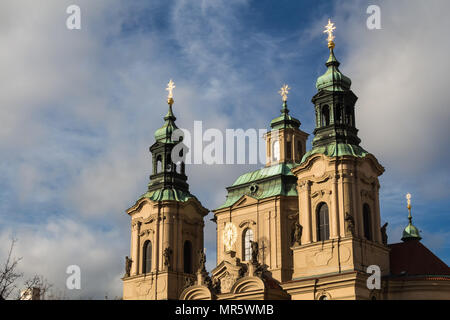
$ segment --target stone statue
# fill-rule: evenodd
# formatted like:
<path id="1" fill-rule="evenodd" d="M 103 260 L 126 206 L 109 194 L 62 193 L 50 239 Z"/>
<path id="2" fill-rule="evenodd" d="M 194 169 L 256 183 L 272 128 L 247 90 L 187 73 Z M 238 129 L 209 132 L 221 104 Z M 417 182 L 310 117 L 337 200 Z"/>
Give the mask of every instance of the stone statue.
<path id="1" fill-rule="evenodd" d="M 259 246 L 257 241 L 251 241 L 251 247 L 252 253 L 251 251 L 252 258 L 251 262 L 254 264 L 257 264 L 258 262 L 258 256 Z"/>
<path id="2" fill-rule="evenodd" d="M 385 245 L 387 245 L 388 242 L 388 238 L 386 230 L 388 224 L 387 222 L 381 227 L 380 231 L 381 229 L 382 243 Z"/>
<path id="3" fill-rule="evenodd" d="M 125 258 L 125 276 L 128 277 L 130 276 L 131 269 L 132 263 L 133 262 L 132 259 L 130 259 L 127 255 Z"/>
<path id="4" fill-rule="evenodd" d="M 221 291 L 221 280 L 218 278 L 214 278 L 212 281 L 211 289 L 214 293 L 219 294 Z"/>
<path id="5" fill-rule="evenodd" d="M 206 266 L 205 268 L 206 260 L 206 256 L 204 252 L 204 249 L 200 249 L 198 252 L 198 256 L 199 262 L 198 260 L 199 266 L 198 272 L 206 272 Z"/>
<path id="6" fill-rule="evenodd" d="M 172 253 L 172 249 L 171 251 L 170 247 L 166 247 L 163 252 L 164 261 L 164 265 L 169 271 L 171 267 L 170 261 L 170 257 Z"/>
<path id="7" fill-rule="evenodd" d="M 353 216 L 347 212 L 345 213 L 345 217 L 344 219 L 346 223 L 346 230 L 347 234 L 349 234 L 353 236 L 355 235 L 355 224 Z"/>
<path id="8" fill-rule="evenodd" d="M 293 245 L 297 244 L 299 245 L 301 244 L 302 230 L 303 228 L 297 220 L 294 225 L 293 236 Z"/>

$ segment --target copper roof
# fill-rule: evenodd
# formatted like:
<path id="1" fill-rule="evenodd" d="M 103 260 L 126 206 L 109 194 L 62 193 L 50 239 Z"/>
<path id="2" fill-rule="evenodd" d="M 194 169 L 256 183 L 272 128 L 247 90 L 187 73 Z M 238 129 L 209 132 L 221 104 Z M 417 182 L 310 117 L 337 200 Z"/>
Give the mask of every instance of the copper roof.
<path id="1" fill-rule="evenodd" d="M 435 255 L 418 240 L 412 240 L 404 242 L 389 245 L 390 249 L 390 267 L 391 275 L 438 275 L 442 276 L 446 275 L 450 275 L 450 267 Z"/>

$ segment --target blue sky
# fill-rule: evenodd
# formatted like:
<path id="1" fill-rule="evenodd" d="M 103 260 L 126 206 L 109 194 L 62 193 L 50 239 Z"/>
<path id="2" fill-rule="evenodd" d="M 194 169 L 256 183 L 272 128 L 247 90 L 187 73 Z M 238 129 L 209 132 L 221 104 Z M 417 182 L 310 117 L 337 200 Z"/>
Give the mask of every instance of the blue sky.
<path id="1" fill-rule="evenodd" d="M 171 77 L 176 83 L 174 110 L 178 126 L 189 129 L 196 120 L 203 121 L 204 128 L 267 128 L 271 119 L 279 114 L 280 100 L 277 91 L 284 82 L 293 88 L 288 100 L 291 113 L 302 122 L 302 129 L 311 134 L 314 128 L 311 98 L 315 93 L 315 80 L 326 71 L 324 64 L 328 56 L 323 28 L 329 18 L 336 22 L 336 54 L 341 63 L 341 71 L 353 80 L 352 89 L 358 97 L 356 121 L 363 147 L 374 154 L 386 170 L 381 179 L 381 220 L 389 222 L 389 242 L 398 242 L 407 220 L 405 193 L 412 193 L 414 223 L 422 230 L 423 242 L 448 264 L 450 260 L 449 233 L 449 138 L 450 100 L 447 85 L 450 62 L 447 57 L 449 46 L 443 31 L 450 27 L 446 14 L 450 8 L 449 2 L 385 1 L 199 1 L 75 1 L 82 9 L 82 30 L 70 30 L 65 28 L 66 8 L 74 1 L 7 1 L 0 3 L 0 38 L 5 49 L 0 54 L 1 84 L 0 107 L 0 200 L 0 257 L 2 262 L 11 235 L 19 238 L 16 255 L 23 257 L 21 268 L 26 274 L 41 273 L 64 292 L 66 266 L 77 263 L 82 269 L 82 291 L 65 291 L 68 297 L 120 297 L 123 260 L 129 249 L 129 219 L 124 211 L 146 190 L 151 160 L 148 149 L 167 109 L 165 85 Z M 209 210 L 218 207 L 225 199 L 225 189 L 239 174 L 258 168 L 253 165 L 192 165 L 187 168 L 191 190 Z M 210 221 L 206 219 L 205 238 L 209 270 L 215 265 L 215 227 Z M 380 4 L 382 30 L 368 30 L 366 9 L 369 4 Z"/>

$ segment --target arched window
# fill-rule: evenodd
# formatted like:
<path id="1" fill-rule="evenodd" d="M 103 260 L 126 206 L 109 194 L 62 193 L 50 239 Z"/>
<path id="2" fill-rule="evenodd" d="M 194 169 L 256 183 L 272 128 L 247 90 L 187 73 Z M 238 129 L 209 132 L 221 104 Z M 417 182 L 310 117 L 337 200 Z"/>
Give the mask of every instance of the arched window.
<path id="1" fill-rule="evenodd" d="M 324 241 L 329 239 L 329 218 L 328 207 L 326 203 L 320 203 L 317 208 L 317 241 Z"/>
<path id="2" fill-rule="evenodd" d="M 342 106 L 339 104 L 337 104 L 336 109 L 335 121 L 336 123 L 340 123 L 342 122 L 343 110 Z"/>
<path id="3" fill-rule="evenodd" d="M 149 273 L 151 272 L 152 256 L 152 243 L 148 240 L 144 242 L 143 249 L 143 265 L 142 272 L 145 273 Z"/>
<path id="4" fill-rule="evenodd" d="M 165 172 L 166 171 L 172 171 L 172 163 L 170 155 L 167 155 L 166 162 Z"/>
<path id="5" fill-rule="evenodd" d="M 327 295 L 323 295 L 319 297 L 319 300 L 329 300 Z"/>
<path id="6" fill-rule="evenodd" d="M 191 242 L 187 240 L 184 244 L 183 256 L 184 258 L 184 273 L 188 273 L 191 274 L 192 272 L 193 267 L 192 266 L 192 246 Z"/>
<path id="7" fill-rule="evenodd" d="M 353 125 L 353 111 L 352 107 L 348 106 L 346 106 L 345 111 L 345 120 L 346 124 L 351 125 Z"/>
<path id="8" fill-rule="evenodd" d="M 251 241 L 253 241 L 253 230 L 251 229 L 246 229 L 243 234 L 243 260 L 246 261 L 250 261 L 251 259 Z"/>
<path id="9" fill-rule="evenodd" d="M 154 173 L 160 173 L 162 170 L 162 159 L 161 155 L 158 155 L 156 159 L 157 164 L 156 167 L 156 172 Z"/>
<path id="10" fill-rule="evenodd" d="M 298 141 L 297 144 L 297 150 L 299 158 L 301 158 L 303 151 L 303 149 L 301 141 Z"/>
<path id="11" fill-rule="evenodd" d="M 328 126 L 330 123 L 330 110 L 328 105 L 326 105 L 322 107 L 322 126 Z"/>
<path id="12" fill-rule="evenodd" d="M 286 143 L 286 157 L 287 159 L 291 159 L 292 157 L 292 142 L 288 141 Z"/>
<path id="13" fill-rule="evenodd" d="M 364 231 L 364 235 L 367 240 L 372 240 L 371 220 L 370 208 L 368 204 L 366 202 L 363 206 L 363 219 Z"/>
<path id="14" fill-rule="evenodd" d="M 273 142 L 272 149 L 273 153 L 272 151 L 273 158 L 272 156 L 273 161 L 279 161 L 280 159 L 280 145 L 278 140 L 277 140 Z"/>

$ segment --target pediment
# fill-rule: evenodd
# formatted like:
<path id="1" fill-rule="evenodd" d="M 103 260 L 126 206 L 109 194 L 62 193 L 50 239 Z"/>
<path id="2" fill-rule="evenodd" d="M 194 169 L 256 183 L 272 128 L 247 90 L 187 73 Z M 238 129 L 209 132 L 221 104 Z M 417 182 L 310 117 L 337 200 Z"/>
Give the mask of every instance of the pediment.
<path id="1" fill-rule="evenodd" d="M 231 209 L 235 209 L 241 207 L 255 204 L 259 201 L 258 200 L 248 195 L 243 195 L 242 197 L 231 206 Z"/>
<path id="2" fill-rule="evenodd" d="M 180 300 L 210 300 L 212 299 L 212 295 L 210 290 L 206 286 L 200 285 L 194 285 L 196 286 L 191 286 L 185 289 L 180 295 Z"/>
<path id="3" fill-rule="evenodd" d="M 235 282 L 232 288 L 231 287 L 231 292 L 235 294 L 251 292 L 259 291 L 263 291 L 265 290 L 265 286 L 263 280 L 262 281 L 259 277 L 251 276 L 252 277 L 247 276 L 242 278 Z"/>

